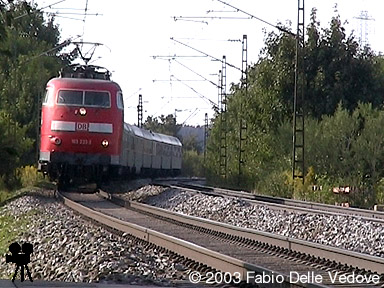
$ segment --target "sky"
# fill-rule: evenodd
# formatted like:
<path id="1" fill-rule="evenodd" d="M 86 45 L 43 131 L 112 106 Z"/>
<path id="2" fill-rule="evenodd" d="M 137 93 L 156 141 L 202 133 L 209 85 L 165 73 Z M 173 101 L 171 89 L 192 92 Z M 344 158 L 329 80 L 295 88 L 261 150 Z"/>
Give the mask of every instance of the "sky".
<path id="1" fill-rule="evenodd" d="M 125 121 L 131 124 L 137 124 L 137 107 L 139 93 L 143 98 L 144 118 L 171 114 L 176 115 L 177 124 L 196 125 L 204 125 L 205 112 L 210 119 L 215 115 L 211 105 L 218 102 L 218 73 L 222 66 L 221 62 L 214 59 L 221 59 L 225 55 L 228 63 L 239 68 L 242 64 L 242 47 L 241 40 L 245 34 L 248 40 L 248 65 L 257 62 L 260 50 L 264 45 L 265 32 L 277 31 L 275 28 L 255 19 L 251 19 L 246 15 L 216 0 L 113 0 L 109 1 L 97 0 L 33 0 L 47 15 L 54 14 L 61 33 L 61 40 L 71 39 L 102 43 L 96 50 L 90 63 L 105 67 L 112 72 L 112 79 L 120 85 L 124 94 L 125 108 Z M 312 8 L 316 6 L 318 18 L 322 27 L 329 27 L 330 20 L 335 14 L 335 3 L 342 22 L 346 21 L 347 34 L 354 32 L 357 37 L 361 36 L 377 52 L 384 51 L 383 29 L 384 23 L 380 18 L 384 4 L 378 0 L 305 0 L 305 25 L 309 24 L 309 16 Z M 298 0 L 223 0 L 226 2 L 272 24 L 282 23 L 291 27 L 296 32 Z M 227 66 L 227 92 L 230 88 L 230 83 L 238 83 L 242 73 L 237 69 Z M 84 46 L 85 53 L 92 48 Z M 209 17 L 207 18 L 187 18 L 189 17 Z M 367 18 L 370 20 L 361 20 L 357 18 Z M 360 17 L 363 10 L 365 17 Z M 213 57 L 208 57 L 197 50 Z M 87 16 L 83 15 L 87 8 Z M 229 16 L 233 19 L 223 19 Z"/>

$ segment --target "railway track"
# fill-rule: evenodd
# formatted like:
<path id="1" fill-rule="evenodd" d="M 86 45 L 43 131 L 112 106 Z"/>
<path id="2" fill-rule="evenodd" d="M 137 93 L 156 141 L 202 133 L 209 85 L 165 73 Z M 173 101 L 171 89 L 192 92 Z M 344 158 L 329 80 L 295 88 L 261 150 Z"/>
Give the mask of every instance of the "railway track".
<path id="1" fill-rule="evenodd" d="M 280 210 L 282 209 L 288 211 L 306 213 L 318 213 L 332 215 L 355 216 L 360 217 L 365 220 L 381 223 L 384 223 L 384 212 L 364 209 L 343 207 L 319 203 L 275 197 L 262 195 L 252 194 L 248 192 L 212 187 L 197 184 L 193 184 L 186 182 L 175 182 L 168 184 L 164 181 L 164 182 L 159 181 L 157 184 L 167 186 L 173 188 L 183 189 L 187 191 L 195 192 L 197 191 L 201 193 L 213 196 L 223 196 L 244 199 L 253 204 L 266 205 L 272 209 Z"/>
<path id="2" fill-rule="evenodd" d="M 260 287 L 331 287 L 335 286 L 352 287 L 378 286 L 383 285 L 384 259 L 301 241 L 266 233 L 257 232 L 253 230 L 236 227 L 208 220 L 176 213 L 139 203 L 125 201 L 106 193 L 101 192 L 98 196 L 94 194 L 83 195 L 77 194 L 66 194 L 61 196 L 68 206 L 87 217 L 114 229 L 124 232 L 184 256 L 200 264 L 193 264 L 198 268 L 202 281 L 207 284 L 218 279 L 210 277 L 214 275 L 225 276 L 230 280 L 256 283 Z"/>

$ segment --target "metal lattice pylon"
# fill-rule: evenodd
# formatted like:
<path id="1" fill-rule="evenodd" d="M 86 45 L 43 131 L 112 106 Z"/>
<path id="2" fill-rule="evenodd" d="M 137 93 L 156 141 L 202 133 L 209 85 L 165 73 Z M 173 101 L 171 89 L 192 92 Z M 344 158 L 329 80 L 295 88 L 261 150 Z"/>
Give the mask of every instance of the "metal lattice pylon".
<path id="1" fill-rule="evenodd" d="M 305 169 L 304 163 L 305 158 L 304 139 L 304 76 L 304 33 L 305 29 L 304 24 L 304 0 L 298 0 L 298 18 L 296 40 L 295 74 L 294 101 L 293 124 L 293 145 L 292 168 L 293 179 L 298 178 L 302 178 L 302 183 L 304 183 Z"/>
<path id="2" fill-rule="evenodd" d="M 142 96 L 143 95 L 139 94 L 139 102 L 137 107 L 138 115 L 138 124 L 137 126 L 141 128 L 143 125 L 143 107 Z"/>
<path id="3" fill-rule="evenodd" d="M 220 118 L 221 122 L 220 129 L 220 175 L 225 178 L 227 177 L 227 117 L 226 113 L 227 109 L 226 88 L 226 56 L 223 56 L 222 64 L 220 90 Z"/>
<path id="4" fill-rule="evenodd" d="M 206 162 L 207 143 L 208 138 L 209 134 L 209 128 L 208 113 L 205 113 L 205 117 L 204 122 L 205 120 L 204 129 L 204 162 Z"/>
<path id="5" fill-rule="evenodd" d="M 238 179 L 238 185 L 241 181 L 242 172 L 243 174 L 242 167 L 245 162 L 245 151 L 244 147 L 246 142 L 246 134 L 247 128 L 246 121 L 243 109 L 243 105 L 244 101 L 247 101 L 248 97 L 248 88 L 247 65 L 247 35 L 243 35 L 242 48 L 242 69 L 241 84 L 244 91 L 244 96 L 240 93 L 241 100 L 240 98 L 239 117 L 240 120 L 239 125 L 239 149 L 238 168 L 239 172 Z"/>

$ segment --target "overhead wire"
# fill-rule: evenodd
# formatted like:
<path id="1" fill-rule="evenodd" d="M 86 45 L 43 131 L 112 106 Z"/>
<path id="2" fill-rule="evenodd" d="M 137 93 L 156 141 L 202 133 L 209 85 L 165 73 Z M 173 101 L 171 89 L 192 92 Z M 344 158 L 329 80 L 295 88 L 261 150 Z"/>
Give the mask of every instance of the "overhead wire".
<path id="1" fill-rule="evenodd" d="M 236 10 L 236 12 L 240 12 L 247 15 L 252 19 L 255 19 L 277 29 L 281 31 L 289 34 L 296 37 L 296 34 L 295 34 L 281 26 L 275 25 L 267 21 L 249 13 L 228 3 L 224 1 L 220 0 L 215 0 Z"/>
<path id="2" fill-rule="evenodd" d="M 207 80 L 199 79 L 201 80 L 197 79 L 183 79 L 180 81 L 187 82 L 198 82 L 205 81 Z M 174 80 L 170 79 L 172 80 L 167 79 L 161 80 L 163 79 L 155 79 L 151 81 L 154 82 L 166 82 L 173 81 L 171 82 L 177 81 L 179 80 Z"/>
<path id="3" fill-rule="evenodd" d="M 199 21 L 187 19 L 177 19 L 177 17 L 175 16 L 173 17 L 172 17 L 176 23 L 176 21 L 184 21 L 189 22 L 202 23 L 208 25 L 209 23 L 205 21 Z"/>
<path id="4" fill-rule="evenodd" d="M 205 41 L 212 41 L 229 42 L 242 42 L 242 40 L 240 39 L 220 39 L 204 38 L 206 39 L 202 38 L 177 38 L 180 40 L 188 40 Z M 202 55 L 201 57 L 203 57 Z M 206 55 L 205 57 L 207 57 Z"/>
<path id="5" fill-rule="evenodd" d="M 195 108 L 195 109 L 184 121 L 181 125 L 181 126 L 185 126 L 184 125 L 187 121 L 195 116 L 196 116 L 197 112 L 201 109 L 198 108 Z"/>
<path id="6" fill-rule="evenodd" d="M 54 9 L 59 10 L 71 10 L 78 11 L 82 11 L 85 9 L 81 8 L 71 8 L 63 7 L 59 7 Z M 47 7 L 48 8 L 52 9 L 54 8 Z"/>
<path id="7" fill-rule="evenodd" d="M 84 23 L 83 26 L 83 35 L 84 33 L 84 27 L 87 15 L 88 16 L 103 16 L 103 14 L 97 13 L 88 13 L 89 11 L 90 10 L 86 7 L 85 9 L 83 8 L 70 8 L 64 7 L 52 8 L 52 6 L 67 0 L 63 0 L 56 3 L 52 4 L 49 5 L 39 9 L 39 10 L 48 9 L 55 10 L 57 11 L 50 11 L 44 12 L 50 15 L 52 15 L 59 18 L 81 21 Z M 58 10 L 77 11 L 86 11 L 82 13 L 70 12 L 59 12 Z M 63 15 L 85 16 L 82 18 L 76 18 L 72 17 L 64 16 Z M 85 5 L 88 6 L 88 3 Z"/>
<path id="8" fill-rule="evenodd" d="M 87 16 L 98 16 L 102 14 L 97 13 L 86 13 L 88 14 L 83 13 L 79 13 L 63 12 L 57 12 L 53 14 L 66 15 L 77 15 L 86 17 Z M 83 20 L 84 22 L 84 19 Z"/>
<path id="9" fill-rule="evenodd" d="M 207 14 L 212 13 L 229 13 L 238 12 L 235 10 L 231 11 L 225 10 L 207 10 L 206 12 Z"/>
<path id="10" fill-rule="evenodd" d="M 168 60 L 168 58 L 202 58 L 207 57 L 209 56 L 203 55 L 154 55 L 149 57 L 153 57 L 151 58 L 155 59 L 167 58 L 166 60 Z"/>
<path id="11" fill-rule="evenodd" d="M 43 10 L 47 8 L 51 8 L 50 7 L 66 1 L 68 0 L 62 0 L 58 1 L 43 7 L 38 10 Z"/>
<path id="12" fill-rule="evenodd" d="M 31 14 L 32 13 L 37 13 L 35 12 L 43 10 L 51 6 L 56 5 L 60 3 L 67 1 L 65 0 L 61 0 L 59 1 L 58 1 L 54 3 L 44 7 L 36 10 L 29 13 L 27 12 L 14 18 L 14 20 L 16 20 L 20 18 L 24 17 Z"/>
<path id="13" fill-rule="evenodd" d="M 85 27 L 86 19 L 88 8 L 88 0 L 86 0 L 86 3 L 84 11 L 83 27 L 83 31 L 82 36 L 84 35 L 85 31 Z"/>
<path id="14" fill-rule="evenodd" d="M 172 100 L 171 99 L 169 100 L 159 109 L 153 114 L 149 117 L 153 117 L 159 113 L 159 111 L 162 111 L 164 107 L 168 104 L 170 104 L 168 103 Z"/>
<path id="15" fill-rule="evenodd" d="M 217 84 L 210 80 L 193 70 L 187 66 L 183 64 L 175 59 L 172 60 L 174 61 L 188 70 L 197 75 L 206 81 L 207 81 L 212 84 L 216 87 L 219 88 L 219 86 Z"/>
<path id="16" fill-rule="evenodd" d="M 42 56 L 47 55 L 52 52 L 58 50 L 67 46 L 71 43 L 72 43 L 72 38 L 70 38 L 66 40 L 59 44 L 54 47 L 42 52 L 39 54 L 35 56 L 29 58 L 24 61 L 19 63 L 19 65 L 21 65 L 33 60 L 37 58 Z"/>
<path id="17" fill-rule="evenodd" d="M 209 57 L 217 61 L 222 62 L 222 59 L 219 59 L 202 51 L 192 47 L 171 37 L 170 39 L 178 43 L 195 51 L 208 56 Z M 241 71 L 242 71 L 242 69 L 228 62 L 226 62 L 226 66 L 227 64 L 228 66 L 238 70 Z"/>
<path id="18" fill-rule="evenodd" d="M 139 89 L 129 96 L 125 97 L 127 98 L 124 97 L 125 102 L 126 101 L 137 94 L 139 92 L 143 89 L 141 88 L 139 88 Z"/>
<path id="19" fill-rule="evenodd" d="M 295 34 L 285 28 L 278 25 L 275 25 L 263 19 L 243 10 L 232 5 L 222 0 L 215 0 L 233 9 L 235 10 L 233 11 L 219 10 L 208 10 L 206 13 L 208 14 L 213 12 L 222 13 L 233 13 L 240 12 L 248 16 L 249 17 L 239 17 L 223 16 L 225 17 L 219 16 L 173 16 L 174 21 L 185 21 L 200 22 L 204 23 L 208 25 L 209 23 L 205 21 L 200 21 L 194 19 L 208 19 L 212 20 L 216 19 L 223 20 L 229 19 L 227 20 L 249 20 L 254 19 L 264 23 L 283 32 L 287 33 L 293 36 L 297 36 Z"/>
<path id="20" fill-rule="evenodd" d="M 217 104 L 215 103 L 207 97 L 197 91 L 192 87 L 183 82 L 179 79 L 173 75 L 171 75 L 171 76 L 190 89 L 194 92 L 201 98 L 205 101 L 213 106 L 214 108 L 217 107 Z"/>
<path id="21" fill-rule="evenodd" d="M 54 15 L 56 17 L 66 19 L 74 20 L 79 21 L 83 21 L 83 19 L 80 19 L 71 17 L 63 16 L 53 13 L 51 14 Z"/>
<path id="22" fill-rule="evenodd" d="M 182 20 L 186 21 L 192 19 L 205 19 L 216 20 L 214 19 L 223 20 L 249 20 L 253 18 L 249 17 L 237 17 L 223 16 L 225 17 L 219 16 L 178 16 L 174 16 L 174 20 L 176 21 L 178 20 Z"/>

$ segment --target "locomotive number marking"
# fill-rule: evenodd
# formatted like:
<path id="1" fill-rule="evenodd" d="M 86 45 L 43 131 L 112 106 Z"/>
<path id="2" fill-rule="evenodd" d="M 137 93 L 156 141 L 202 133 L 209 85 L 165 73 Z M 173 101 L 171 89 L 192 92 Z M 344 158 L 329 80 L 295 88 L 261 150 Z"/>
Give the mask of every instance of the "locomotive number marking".
<path id="1" fill-rule="evenodd" d="M 76 124 L 76 130 L 79 131 L 88 131 L 88 123 L 84 123 L 78 122 Z"/>
<path id="2" fill-rule="evenodd" d="M 72 144 L 77 145 L 92 145 L 92 140 L 90 139 L 73 139 L 71 140 Z"/>

